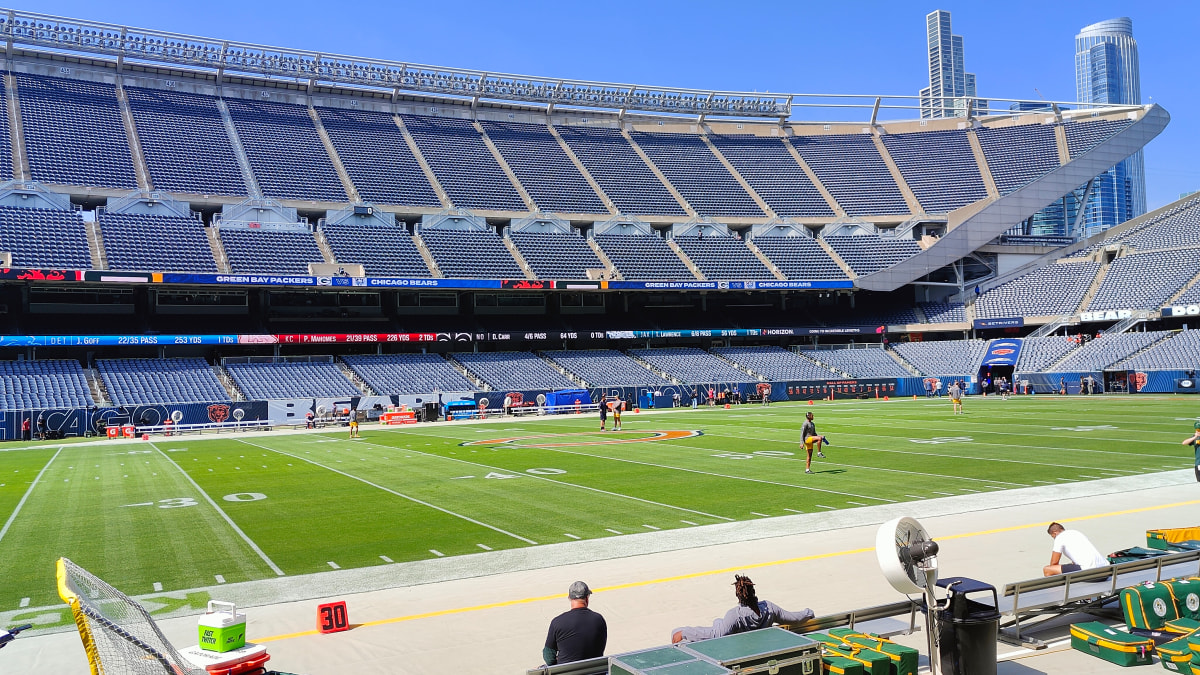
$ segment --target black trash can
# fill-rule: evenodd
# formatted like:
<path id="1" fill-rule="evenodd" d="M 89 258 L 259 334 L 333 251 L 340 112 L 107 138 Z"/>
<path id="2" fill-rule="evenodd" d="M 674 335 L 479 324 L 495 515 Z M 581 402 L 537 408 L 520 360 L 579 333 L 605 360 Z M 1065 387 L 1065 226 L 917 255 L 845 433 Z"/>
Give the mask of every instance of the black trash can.
<path id="1" fill-rule="evenodd" d="M 940 663 L 942 675 L 995 675 L 997 671 L 997 645 L 1000 615 L 998 608 L 998 599 L 995 587 L 976 580 L 960 577 L 951 577 L 938 580 L 937 585 L 947 590 L 950 595 L 938 605 Z M 967 598 L 968 594 L 990 593 L 991 597 Z"/>

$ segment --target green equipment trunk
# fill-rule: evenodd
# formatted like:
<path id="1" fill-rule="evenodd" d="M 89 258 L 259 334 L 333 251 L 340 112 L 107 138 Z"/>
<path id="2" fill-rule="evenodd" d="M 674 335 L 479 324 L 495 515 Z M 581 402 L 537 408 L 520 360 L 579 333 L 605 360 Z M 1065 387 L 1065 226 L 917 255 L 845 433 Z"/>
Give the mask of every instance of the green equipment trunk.
<path id="1" fill-rule="evenodd" d="M 857 661 L 838 655 L 828 650 L 824 650 L 822 656 L 822 662 L 823 672 L 832 675 L 864 675 L 864 668 L 863 664 Z"/>
<path id="2" fill-rule="evenodd" d="M 716 664 L 698 658 L 675 647 L 667 646 L 610 657 L 609 670 L 610 675 L 727 675 L 730 671 Z"/>
<path id="3" fill-rule="evenodd" d="M 840 639 L 823 633 L 812 633 L 805 636 L 820 642 L 823 646 L 826 654 L 833 655 L 855 661 L 863 665 L 863 675 L 889 675 L 892 671 L 892 662 L 888 655 L 870 649 L 866 649 L 846 643 Z"/>
<path id="4" fill-rule="evenodd" d="M 680 645 L 680 649 L 717 663 L 745 675 L 760 673 L 775 675 L 817 675 L 821 669 L 820 646 L 817 641 L 777 627 L 773 627 Z"/>
<path id="5" fill-rule="evenodd" d="M 1165 584 L 1148 583 L 1123 589 L 1120 594 L 1120 602 L 1126 624 L 1131 629 L 1162 630 L 1168 621 L 1173 621 L 1179 618 L 1171 591 Z"/>
<path id="6" fill-rule="evenodd" d="M 830 629 L 830 634 L 841 639 L 850 644 L 884 653 L 892 660 L 894 675 L 916 675 L 919 661 L 919 653 L 916 649 L 902 645 L 876 635 L 862 633 L 850 628 Z"/>
<path id="7" fill-rule="evenodd" d="M 1160 645 L 1156 649 L 1160 658 L 1161 665 L 1168 670 L 1188 674 L 1190 670 L 1190 663 L 1192 655 L 1187 638 L 1182 638 Z"/>
<path id="8" fill-rule="evenodd" d="M 1175 601 L 1178 613 L 1181 618 L 1200 620 L 1200 579 L 1183 579 L 1164 582 L 1170 591 Z"/>
<path id="9" fill-rule="evenodd" d="M 1145 638 L 1112 628 L 1100 622 L 1088 622 L 1070 625 L 1072 648 L 1121 666 L 1142 665 L 1152 663 L 1153 641 Z"/>

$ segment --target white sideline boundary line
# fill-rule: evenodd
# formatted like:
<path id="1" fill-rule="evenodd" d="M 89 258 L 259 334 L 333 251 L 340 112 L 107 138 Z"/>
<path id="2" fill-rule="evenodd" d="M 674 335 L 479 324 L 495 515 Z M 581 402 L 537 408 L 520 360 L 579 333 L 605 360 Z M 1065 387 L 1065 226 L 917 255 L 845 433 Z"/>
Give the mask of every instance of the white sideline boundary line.
<path id="1" fill-rule="evenodd" d="M 556 480 L 540 475 L 522 473 L 522 477 L 532 478 L 566 487 L 571 487 L 604 494 L 618 498 L 631 500 L 660 507 L 677 510 L 725 521 L 733 522 L 735 519 L 673 505 L 663 503 L 583 485 Z M 463 463 L 495 471 L 510 471 L 512 470 L 454 457 L 446 457 L 431 453 L 415 450 L 405 450 L 423 456 L 443 460 Z M 361 444 L 379 448 L 394 449 L 394 447 L 365 441 Z"/>
<path id="2" fill-rule="evenodd" d="M 285 576 L 284 572 L 270 558 L 233 520 L 189 474 L 185 471 L 168 455 L 153 442 L 150 442 L 150 446 L 161 455 L 164 459 L 178 470 L 188 482 L 192 485 L 230 526 L 259 556 L 278 576 Z"/>
<path id="3" fill-rule="evenodd" d="M 241 439 L 236 439 L 240 442 L 248 445 L 303 461 L 368 485 L 410 501 L 461 519 L 536 546 L 537 542 L 532 540 L 435 505 L 412 497 L 362 478 L 340 470 L 294 454 L 264 446 Z"/>
<path id="4" fill-rule="evenodd" d="M 46 471 L 62 451 L 65 446 L 60 446 L 56 452 L 37 475 L 16 506 L 2 529 L 0 529 L 0 540 L 1 542 L 8 531 L 32 492 Z"/>

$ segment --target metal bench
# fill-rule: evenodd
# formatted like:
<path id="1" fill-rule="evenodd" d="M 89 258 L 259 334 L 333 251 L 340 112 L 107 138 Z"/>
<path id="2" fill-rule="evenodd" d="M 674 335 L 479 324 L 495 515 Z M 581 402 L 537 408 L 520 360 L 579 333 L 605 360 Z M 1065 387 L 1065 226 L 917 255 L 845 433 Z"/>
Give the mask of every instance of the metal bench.
<path id="1" fill-rule="evenodd" d="M 1100 613 L 1119 612 L 1119 608 L 1106 607 L 1116 601 L 1121 590 L 1139 584 L 1200 575 L 1200 551 L 1187 551 L 1049 577 L 1044 577 L 1008 584 L 1004 587 L 999 609 L 1002 615 L 1012 617 L 1001 624 L 1000 640 L 1014 645 L 1044 647 L 1044 642 L 1021 633 L 1050 618 L 1077 612 Z"/>

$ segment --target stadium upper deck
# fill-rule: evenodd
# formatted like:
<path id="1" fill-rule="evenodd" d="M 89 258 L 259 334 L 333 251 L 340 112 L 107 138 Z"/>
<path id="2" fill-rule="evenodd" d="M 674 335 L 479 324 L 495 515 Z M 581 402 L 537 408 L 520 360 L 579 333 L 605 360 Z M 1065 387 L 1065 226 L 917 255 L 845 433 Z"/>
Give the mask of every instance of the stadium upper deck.
<path id="1" fill-rule="evenodd" d="M 464 208 L 494 223 L 551 212 L 579 228 L 622 216 L 661 226 L 710 217 L 738 229 L 784 218 L 812 229 L 843 221 L 864 222 L 912 237 L 933 233 L 937 241 L 854 273 L 857 287 L 891 290 L 963 257 L 1043 206 L 1141 148 L 1165 126 L 1169 116 L 1158 106 L 1111 107 L 912 122 L 881 122 L 878 113 L 915 111 L 915 101 L 844 97 L 872 113 L 867 122 L 815 123 L 790 120 L 792 114 L 820 104 L 807 97 L 674 89 L 500 75 L 281 49 L 12 11 L 0 17 L 0 32 L 11 45 L 4 90 L 12 133 L 1 139 L 15 179 L 37 181 L 82 200 L 126 196 L 132 189 L 166 192 L 201 209 L 267 196 L 311 216 L 363 202 L 410 220 Z"/>

